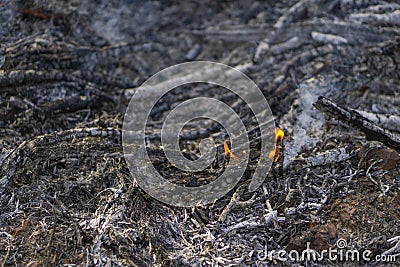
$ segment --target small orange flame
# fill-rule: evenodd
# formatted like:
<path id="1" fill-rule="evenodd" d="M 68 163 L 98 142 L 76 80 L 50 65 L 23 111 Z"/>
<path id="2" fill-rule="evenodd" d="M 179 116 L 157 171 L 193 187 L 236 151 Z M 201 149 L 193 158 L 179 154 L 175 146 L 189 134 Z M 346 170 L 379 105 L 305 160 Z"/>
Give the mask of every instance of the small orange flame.
<path id="1" fill-rule="evenodd" d="M 278 142 L 282 143 L 283 137 L 284 137 L 284 133 L 278 126 L 276 129 L 276 142 Z"/>
<path id="2" fill-rule="evenodd" d="M 277 162 L 280 156 L 280 153 L 282 146 L 284 134 L 284 132 L 278 127 L 277 126 L 275 135 L 276 139 L 276 148 L 272 151 L 270 152 L 269 157 L 270 159 L 275 158 L 274 161 L 275 162 Z"/>
<path id="3" fill-rule="evenodd" d="M 225 156 L 228 157 L 228 156 L 233 159 L 236 159 L 236 157 L 231 151 L 226 141 L 224 141 L 224 146 Z"/>

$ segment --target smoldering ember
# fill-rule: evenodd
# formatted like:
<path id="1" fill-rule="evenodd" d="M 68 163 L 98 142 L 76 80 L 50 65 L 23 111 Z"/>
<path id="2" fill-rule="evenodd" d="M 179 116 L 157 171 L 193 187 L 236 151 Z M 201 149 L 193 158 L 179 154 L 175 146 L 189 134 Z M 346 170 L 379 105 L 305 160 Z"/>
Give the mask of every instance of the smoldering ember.
<path id="1" fill-rule="evenodd" d="M 35 1 L 3 0 L 0 4 L 0 266 L 319 266 L 323 265 L 398 266 L 400 254 L 400 2 L 385 0 L 317 0 L 257 1 L 165 0 Z M 149 78 L 171 66 L 188 63 L 217 62 L 216 66 L 229 66 L 233 70 L 218 72 L 213 68 L 189 69 L 160 76 L 157 83 L 145 83 Z M 230 81 L 235 69 L 248 76 L 257 88 L 234 86 L 235 91 L 215 83 L 208 83 L 198 77 Z M 174 111 L 184 107 L 215 116 L 218 120 L 202 116 L 174 124 L 176 118 L 199 114 Z M 164 144 L 164 138 L 177 141 L 182 164 L 171 162 L 171 147 Z M 238 129 L 233 122 L 239 120 L 243 125 L 248 143 L 238 143 L 229 129 Z M 210 150 L 214 153 L 207 167 L 193 171 L 185 163 L 198 164 Z M 151 104 L 147 99 L 174 83 L 180 83 Z M 152 173 L 165 179 L 161 185 L 140 180 Z M 176 136 L 163 135 L 161 130 L 171 118 L 170 128 L 179 130 Z M 143 131 L 125 134 L 125 128 L 144 124 Z M 248 103 L 238 92 L 246 94 L 252 90 L 254 103 Z M 145 112 L 129 113 L 128 105 L 133 111 L 150 105 L 149 116 Z M 143 101 L 129 102 L 144 91 Z M 217 188 L 216 183 L 229 171 L 224 182 Z M 135 146 L 123 142 L 138 140 L 142 141 Z M 222 192 L 213 200 L 214 189 Z M 149 185 L 158 190 L 149 192 Z M 223 111 L 234 112 L 229 117 Z M 181 195 L 173 187 L 184 191 Z"/>

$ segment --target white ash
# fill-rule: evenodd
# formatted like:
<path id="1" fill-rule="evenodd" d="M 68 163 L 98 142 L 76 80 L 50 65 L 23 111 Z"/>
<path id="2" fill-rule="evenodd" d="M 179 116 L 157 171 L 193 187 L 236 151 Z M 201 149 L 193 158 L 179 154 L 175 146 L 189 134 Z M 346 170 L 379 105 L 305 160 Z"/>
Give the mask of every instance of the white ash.
<path id="1" fill-rule="evenodd" d="M 313 103 L 317 100 L 320 95 L 324 95 L 330 88 L 324 81 L 317 81 L 316 79 L 312 78 L 301 84 L 297 90 L 299 97 L 294 102 L 289 112 L 282 118 L 281 123 L 283 129 L 287 134 L 288 138 L 285 139 L 284 161 L 283 166 L 285 169 L 290 165 L 291 161 L 296 158 L 303 148 L 310 150 L 314 147 L 320 139 L 315 135 L 325 123 L 325 118 L 321 113 L 313 108 Z"/>

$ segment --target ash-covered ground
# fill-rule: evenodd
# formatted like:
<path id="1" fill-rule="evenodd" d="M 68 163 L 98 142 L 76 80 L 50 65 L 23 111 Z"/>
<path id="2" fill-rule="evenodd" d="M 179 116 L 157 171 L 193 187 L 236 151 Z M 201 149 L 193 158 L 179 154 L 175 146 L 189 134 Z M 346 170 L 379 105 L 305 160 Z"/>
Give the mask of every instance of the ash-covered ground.
<path id="1" fill-rule="evenodd" d="M 400 258 L 400 150 L 398 141 L 400 133 L 400 2 L 375 0 L 227 1 L 192 0 L 188 1 L 6 1 L 0 3 L 0 238 L 0 263 L 4 266 L 217 266 L 323 265 L 397 265 Z M 257 130 L 251 133 L 251 160 L 243 178 L 230 193 L 211 204 L 190 208 L 169 206 L 152 198 L 139 188 L 125 163 L 121 141 L 121 132 L 124 114 L 133 93 L 148 77 L 169 66 L 193 60 L 208 60 L 223 63 L 241 70 L 257 84 L 268 101 L 277 124 L 285 133 L 281 155 L 258 190 L 250 193 L 247 188 L 257 158 L 269 156 L 258 153 L 259 141 Z M 152 113 L 148 124 L 149 136 L 157 132 L 170 109 L 186 99 L 207 94 L 228 104 L 251 126 L 251 114 L 235 96 L 218 88 L 203 90 L 206 85 L 189 85 L 178 88 L 159 102 Z M 194 186 L 210 182 L 224 170 L 225 162 L 219 162 L 196 176 L 177 171 L 166 159 L 157 138 L 153 138 L 147 149 L 158 171 L 179 185 Z M 228 137 L 222 128 L 207 121 L 190 125 L 182 142 L 187 158 L 199 153 L 198 145 L 201 139 L 211 137 L 220 145 L 218 152 L 223 154 L 222 142 Z M 345 252 L 350 249 L 359 251 L 359 260 L 323 256 L 309 263 L 302 259 L 282 261 L 275 252 L 265 257 L 264 252 L 283 250 L 300 254 L 309 247 L 318 253 L 339 246 Z M 380 126 L 388 140 L 338 116 L 332 116 L 313 106 L 321 95 L 356 115 L 351 119 Z M 388 262 L 376 262 L 378 255 Z M 362 256 L 364 251 L 370 251 L 366 258 Z"/>

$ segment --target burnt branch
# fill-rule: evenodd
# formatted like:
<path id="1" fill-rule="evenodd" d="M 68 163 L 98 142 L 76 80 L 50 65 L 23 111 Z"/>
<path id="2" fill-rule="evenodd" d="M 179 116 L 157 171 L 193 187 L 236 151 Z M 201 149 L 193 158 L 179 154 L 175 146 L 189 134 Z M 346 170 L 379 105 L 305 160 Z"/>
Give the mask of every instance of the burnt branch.
<path id="1" fill-rule="evenodd" d="M 365 133 L 368 140 L 372 140 L 379 141 L 390 147 L 395 149 L 400 152 L 400 136 L 382 128 L 365 117 L 358 112 L 352 109 L 345 108 L 340 106 L 328 99 L 324 97 L 319 97 L 318 101 L 314 103 L 314 107 L 315 107 L 327 115 L 332 117 L 338 120 L 355 126 L 361 130 Z"/>

